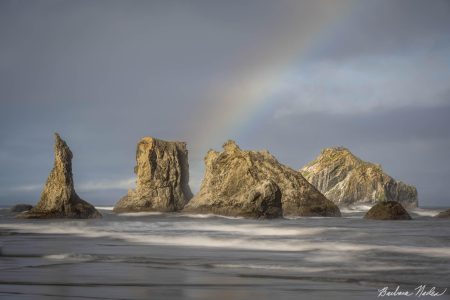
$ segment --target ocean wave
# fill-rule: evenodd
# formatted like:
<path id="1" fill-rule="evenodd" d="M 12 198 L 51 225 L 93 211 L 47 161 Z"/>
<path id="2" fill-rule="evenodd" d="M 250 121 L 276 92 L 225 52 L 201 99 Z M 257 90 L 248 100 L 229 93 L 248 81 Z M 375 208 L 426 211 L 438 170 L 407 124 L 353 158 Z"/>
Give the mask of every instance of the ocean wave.
<path id="1" fill-rule="evenodd" d="M 284 219 L 290 220 L 307 219 L 329 219 L 333 217 L 317 216 L 283 216 Z"/>
<path id="2" fill-rule="evenodd" d="M 114 206 L 95 206 L 96 209 L 101 210 L 108 210 L 112 211 L 114 208 Z"/>
<path id="3" fill-rule="evenodd" d="M 340 209 L 341 213 L 350 213 L 367 212 L 373 206 L 371 205 L 366 204 L 362 205 L 353 205 L 345 207 L 341 207 Z"/>
<path id="4" fill-rule="evenodd" d="M 152 221 L 153 222 L 135 221 L 124 222 L 108 222 L 108 231 L 120 232 L 123 231 L 137 233 L 166 233 L 181 232 L 191 234 L 228 234 L 234 236 L 282 237 L 309 236 L 322 234 L 327 232 L 339 230 L 337 227 L 307 227 L 289 226 L 277 227 L 261 224 L 238 224 L 240 225 L 229 224 L 211 223 L 206 226 L 201 222 L 194 222 Z"/>
<path id="5" fill-rule="evenodd" d="M 440 213 L 440 210 L 428 209 L 420 208 L 416 208 L 409 211 L 412 213 L 420 216 L 424 216 L 433 217 Z"/>
<path id="6" fill-rule="evenodd" d="M 92 255 L 85 254 L 71 253 L 63 253 L 59 254 L 56 254 L 46 255 L 42 257 L 49 260 L 63 261 L 80 262 L 87 261 L 91 261 L 96 259 L 97 258 Z"/>
<path id="7" fill-rule="evenodd" d="M 195 214 L 185 213 L 181 213 L 174 216 L 193 218 L 198 218 L 202 219 L 213 218 L 217 218 L 234 219 L 245 219 L 242 217 L 238 217 L 228 216 L 213 214 Z"/>
<path id="8" fill-rule="evenodd" d="M 275 271 L 283 271 L 292 272 L 309 273 L 332 272 L 339 268 L 342 272 L 342 266 L 334 267 L 317 267 L 295 266 L 278 265 L 272 264 L 273 265 L 263 264 L 249 264 L 242 263 L 238 264 L 213 264 L 212 266 L 217 268 L 248 269 L 257 269 Z M 376 262 L 370 262 L 370 264 L 364 264 L 359 263 L 358 268 L 359 271 L 383 271 L 388 270 L 392 271 L 397 270 L 409 270 L 426 269 L 424 267 L 401 265 L 400 264 L 396 265 Z M 339 262 L 342 262 L 342 260 L 335 260 Z M 324 261 L 317 262 L 323 264 Z"/>
<path id="9" fill-rule="evenodd" d="M 223 268 L 229 268 L 236 269 L 240 268 L 251 269 L 256 269 L 281 271 L 302 272 L 308 273 L 325 272 L 335 271 L 337 269 L 330 267 L 298 267 L 294 266 L 272 265 L 267 265 L 261 264 L 263 265 L 253 264 L 213 264 L 212 267 Z"/>
<path id="10" fill-rule="evenodd" d="M 129 212 L 127 213 L 120 213 L 116 214 L 119 216 L 134 217 L 150 216 L 157 215 L 162 215 L 165 213 L 161 212 Z"/>
<path id="11" fill-rule="evenodd" d="M 421 255 L 431 257 L 450 258 L 450 252 L 448 247 L 431 247 L 399 245 L 383 245 L 345 242 L 337 241 L 313 241 L 305 239 L 293 238 L 264 239 L 248 237 L 198 235 L 197 231 L 184 233 L 183 235 L 175 235 L 166 233 L 162 235 L 149 233 L 144 234 L 125 231 L 110 231 L 91 226 L 71 226 L 66 223 L 57 223 L 48 225 L 32 224 L 0 224 L 0 228 L 6 228 L 28 233 L 61 234 L 65 234 L 91 238 L 112 238 L 134 243 L 150 245 L 161 245 L 191 247 L 202 247 L 258 251 L 299 252 L 316 252 L 320 251 L 330 253 L 334 253 L 342 259 L 342 255 L 352 255 L 352 253 L 371 251 L 390 252 L 402 254 L 408 254 Z"/>
<path id="12" fill-rule="evenodd" d="M 209 224 L 205 227 L 203 224 L 193 223 L 186 224 L 179 224 L 177 227 L 175 224 L 175 228 L 180 229 L 196 231 L 205 231 L 220 232 L 236 234 L 242 234 L 248 236 L 294 236 L 315 235 L 324 233 L 331 230 L 336 230 L 337 228 L 316 227 L 310 228 L 305 227 L 301 228 L 295 227 L 285 227 L 279 228 L 267 226 L 256 224 L 240 224 L 239 226 L 233 225 Z"/>

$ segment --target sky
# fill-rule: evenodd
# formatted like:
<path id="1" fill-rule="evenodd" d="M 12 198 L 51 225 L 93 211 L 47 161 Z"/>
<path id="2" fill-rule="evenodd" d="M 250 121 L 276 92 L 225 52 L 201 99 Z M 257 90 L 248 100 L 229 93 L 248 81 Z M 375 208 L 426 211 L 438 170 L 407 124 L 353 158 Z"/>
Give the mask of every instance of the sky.
<path id="1" fill-rule="evenodd" d="M 53 0 L 44 1 L 0 0 L 0 205 L 19 203 L 36 203 L 53 163 L 53 132 L 59 132 L 74 152 L 73 169 L 76 191 L 83 199 L 98 205 L 112 205 L 134 185 L 135 148 L 139 139 L 144 136 L 188 142 L 191 189 L 196 192 L 203 176 L 203 158 L 209 148 L 219 150 L 226 140 L 233 139 L 244 149 L 268 150 L 283 163 L 297 170 L 316 157 L 324 147 L 345 146 L 362 159 L 381 164 L 386 173 L 418 188 L 420 207 L 450 207 L 448 188 L 450 179 L 450 1 L 439 0 L 420 1 L 410 0 L 349 1 L 345 0 L 292 1 L 244 0 L 217 1 L 201 0 L 145 1 Z"/>

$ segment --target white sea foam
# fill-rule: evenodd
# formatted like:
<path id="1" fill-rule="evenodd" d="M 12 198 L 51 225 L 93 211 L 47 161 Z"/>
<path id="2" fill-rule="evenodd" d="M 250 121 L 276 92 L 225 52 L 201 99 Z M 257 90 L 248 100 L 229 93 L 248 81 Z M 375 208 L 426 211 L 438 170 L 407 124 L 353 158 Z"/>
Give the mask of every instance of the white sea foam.
<path id="1" fill-rule="evenodd" d="M 59 254 L 46 255 L 46 256 L 42 257 L 49 260 L 63 261 L 80 262 L 85 261 L 89 261 L 94 259 L 96 258 L 91 255 L 84 254 L 70 253 L 63 253 Z"/>
<path id="2" fill-rule="evenodd" d="M 363 212 L 367 212 L 373 206 L 365 204 L 360 204 L 362 205 L 354 205 L 346 207 L 339 208 L 342 213 L 352 213 Z"/>
<path id="3" fill-rule="evenodd" d="M 294 236 L 315 235 L 323 233 L 331 230 L 335 230 L 337 228 L 331 228 L 319 227 L 309 228 L 287 227 L 279 228 L 267 226 L 256 224 L 242 224 L 238 226 L 232 225 L 227 225 L 209 224 L 206 226 L 196 223 L 192 223 L 188 224 L 180 224 L 180 229 L 183 229 L 197 231 L 209 231 L 241 234 L 251 236 Z"/>
<path id="4" fill-rule="evenodd" d="M 412 210 L 409 212 L 416 214 L 420 216 L 424 216 L 433 217 L 439 214 L 440 210 L 427 209 L 421 208 L 416 208 Z"/>
<path id="5" fill-rule="evenodd" d="M 227 234 L 235 236 L 239 235 L 244 236 L 268 236 L 272 237 L 295 236 L 310 236 L 338 230 L 336 227 L 296 227 L 292 226 L 276 227 L 260 224 L 239 224 L 238 226 L 231 224 L 209 224 L 206 226 L 201 222 L 170 222 L 166 221 L 148 222 L 143 222 L 131 221 L 129 222 L 110 222 L 108 225 L 108 229 L 116 231 L 123 231 L 125 227 L 128 230 L 143 232 L 157 232 L 164 233 L 176 231 L 190 231 L 193 233 L 212 233 Z"/>
<path id="6" fill-rule="evenodd" d="M 196 214 L 183 213 L 176 215 L 181 217 L 198 218 L 202 219 L 213 218 L 217 218 L 234 219 L 245 219 L 242 217 L 236 217 L 228 216 L 213 214 Z"/>
<path id="7" fill-rule="evenodd" d="M 118 216 L 135 217 L 150 216 L 157 215 L 161 215 L 164 213 L 160 212 L 131 212 L 127 213 L 121 213 L 117 214 Z"/>
<path id="8" fill-rule="evenodd" d="M 234 268 L 232 269 L 239 268 L 253 269 L 274 270 L 300 272 L 310 273 L 335 271 L 335 268 L 327 267 L 326 268 L 322 267 L 300 267 L 294 266 L 272 265 L 267 265 L 261 264 L 263 265 L 251 264 L 215 264 L 214 267 L 223 268 Z"/>
<path id="9" fill-rule="evenodd" d="M 111 212 L 114 208 L 114 206 L 95 206 L 96 209 L 101 210 L 111 210 Z"/>
<path id="10" fill-rule="evenodd" d="M 315 216 L 282 216 L 286 219 L 290 220 L 305 219 L 322 219 L 329 218 L 331 217 Z"/>
<path id="11" fill-rule="evenodd" d="M 295 266 L 277 265 L 255 264 L 214 264 L 213 266 L 218 268 L 247 269 L 268 270 L 275 271 L 307 273 L 333 272 L 336 271 L 336 267 L 313 267 Z M 371 262 L 371 264 L 363 265 L 361 263 L 357 266 L 359 271 L 383 271 L 390 270 L 388 271 L 401 270 L 410 270 L 425 269 L 425 267 L 412 266 L 387 264 L 379 263 L 375 262 Z M 320 260 L 316 262 L 322 264 L 326 262 L 330 262 L 330 260 Z M 345 262 L 341 259 L 333 261 L 331 262 Z M 342 270 L 341 266 L 337 267 Z"/>

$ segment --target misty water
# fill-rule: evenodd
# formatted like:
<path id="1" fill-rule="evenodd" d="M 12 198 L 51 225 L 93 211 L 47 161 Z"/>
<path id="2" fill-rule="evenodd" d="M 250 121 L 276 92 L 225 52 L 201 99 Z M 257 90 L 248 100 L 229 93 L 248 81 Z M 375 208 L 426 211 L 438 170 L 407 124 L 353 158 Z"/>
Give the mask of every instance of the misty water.
<path id="1" fill-rule="evenodd" d="M 386 286 L 393 289 L 398 285 L 401 289 L 413 292 L 418 285 L 434 286 L 439 293 L 450 286 L 450 220 L 430 218 L 438 211 L 419 209 L 412 213 L 413 221 L 371 221 L 362 219 L 363 210 L 343 210 L 343 218 L 306 218 L 267 220 L 252 220 L 206 215 L 148 213 L 114 214 L 110 208 L 99 208 L 104 217 L 100 220 L 17 220 L 7 209 L 0 209 L 0 299 L 376 299 L 378 290 Z M 438 297 L 423 296 L 419 298 L 450 299 L 450 291 Z"/>

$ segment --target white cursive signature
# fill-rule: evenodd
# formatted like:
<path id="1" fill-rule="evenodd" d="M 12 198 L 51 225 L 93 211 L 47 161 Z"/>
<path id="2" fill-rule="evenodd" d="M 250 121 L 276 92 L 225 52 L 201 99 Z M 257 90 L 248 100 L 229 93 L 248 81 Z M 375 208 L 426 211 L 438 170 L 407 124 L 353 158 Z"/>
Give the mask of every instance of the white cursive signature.
<path id="1" fill-rule="evenodd" d="M 427 286 L 425 285 L 421 285 L 417 287 L 412 291 L 406 289 L 402 289 L 398 286 L 393 290 L 389 290 L 389 288 L 387 287 L 383 287 L 382 289 L 378 289 L 378 297 L 402 296 L 409 296 L 407 297 L 413 296 L 417 297 L 428 296 L 437 297 L 441 296 L 445 294 L 447 290 L 447 288 L 446 288 L 442 291 L 438 291 L 436 287 L 427 288 Z"/>

